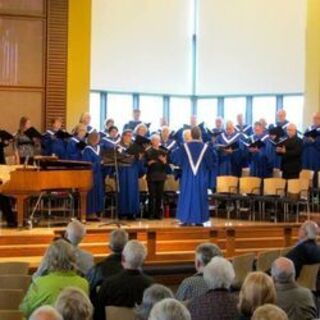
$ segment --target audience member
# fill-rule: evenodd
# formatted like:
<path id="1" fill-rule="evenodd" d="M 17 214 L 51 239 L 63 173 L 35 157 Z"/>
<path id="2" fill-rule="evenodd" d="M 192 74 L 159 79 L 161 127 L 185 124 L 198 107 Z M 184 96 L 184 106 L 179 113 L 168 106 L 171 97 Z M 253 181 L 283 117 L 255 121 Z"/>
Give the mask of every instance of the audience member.
<path id="1" fill-rule="evenodd" d="M 210 262 L 213 257 L 218 256 L 222 256 L 222 253 L 220 249 L 217 245 L 210 243 L 204 243 L 199 245 L 196 249 L 195 258 L 195 266 L 197 273 L 194 275 L 183 280 L 178 289 L 176 294 L 176 298 L 181 301 L 188 300 L 201 295 L 207 292 L 208 288 L 206 283 L 203 278 L 203 270 L 206 265 Z"/>
<path id="2" fill-rule="evenodd" d="M 315 222 L 311 221 L 307 221 L 300 227 L 298 236 L 299 240 L 296 246 L 287 254 L 287 258 L 293 261 L 295 267 L 296 277 L 297 279 L 299 276 L 303 265 L 308 265 L 316 263 L 320 263 L 320 246 L 317 244 L 316 239 L 319 232 L 319 227 Z"/>
<path id="3" fill-rule="evenodd" d="M 267 303 L 275 304 L 276 300 L 276 292 L 274 284 L 271 277 L 266 274 L 262 272 L 251 272 L 246 278 L 244 282 L 240 291 L 239 298 L 239 302 L 238 307 L 241 314 L 240 319 L 244 320 L 251 319 L 254 312 L 258 307 L 263 305 Z"/>
<path id="4" fill-rule="evenodd" d="M 77 269 L 80 273 L 84 275 L 93 267 L 94 263 L 94 259 L 92 254 L 79 248 L 79 245 L 85 236 L 86 232 L 85 226 L 81 222 L 77 220 L 72 220 L 68 225 L 66 229 L 65 237 L 74 247 L 76 258 L 76 263 Z M 48 270 L 48 266 L 46 264 L 47 260 L 43 259 L 36 272 L 34 273 L 33 278 L 34 279 L 40 276 L 47 274 Z"/>
<path id="5" fill-rule="evenodd" d="M 90 296 L 92 301 L 96 301 L 97 289 L 102 283 L 105 279 L 118 273 L 123 270 L 121 259 L 122 250 L 128 241 L 128 234 L 125 230 L 121 229 L 117 229 L 111 232 L 109 240 L 109 247 L 112 252 L 109 256 L 102 261 L 97 264 L 91 269 L 87 275 L 88 280 L 90 285 Z"/>
<path id="6" fill-rule="evenodd" d="M 283 257 L 279 258 L 273 263 L 271 273 L 275 284 L 277 295 L 277 305 L 283 309 L 287 313 L 289 320 L 310 320 L 316 318 L 317 314 L 317 311 L 313 296 L 310 290 L 302 287 L 298 285 L 295 281 L 295 271 L 294 266 L 292 261 L 286 258 Z"/>
<path id="7" fill-rule="evenodd" d="M 132 308 L 137 304 L 141 304 L 144 290 L 152 284 L 152 279 L 142 273 L 141 268 L 147 255 L 147 252 L 145 246 L 137 240 L 131 240 L 125 246 L 122 253 L 122 263 L 124 270 L 117 274 L 106 279 L 100 288 L 97 299 L 95 313 L 95 319 L 98 320 L 105 319 L 105 306 L 115 306 Z"/>
<path id="8" fill-rule="evenodd" d="M 281 309 L 275 305 L 271 304 L 265 304 L 265 305 L 258 307 L 255 311 L 251 319 L 252 320 L 288 320 L 288 317 L 286 313 Z"/>
<path id="9" fill-rule="evenodd" d="M 41 307 L 40 307 L 34 311 L 30 317 L 29 316 L 29 320 L 64 320 L 60 314 L 59 315 L 58 311 L 51 306 L 46 305 Z"/>
<path id="10" fill-rule="evenodd" d="M 169 298 L 174 298 L 172 291 L 168 288 L 162 285 L 158 284 L 154 284 L 145 290 L 143 296 L 142 303 L 138 306 L 136 308 L 136 316 L 137 314 L 136 320 L 148 320 L 150 312 L 154 305 L 164 299 Z"/>
<path id="11" fill-rule="evenodd" d="M 149 320 L 191 320 L 191 316 L 187 308 L 180 302 L 174 299 L 169 298 L 161 301 L 156 304 L 155 305 L 152 309 L 150 315 Z"/>
<path id="12" fill-rule="evenodd" d="M 48 274 L 37 278 L 31 285 L 20 307 L 21 311 L 28 317 L 34 310 L 43 305 L 53 305 L 55 302 L 60 292 L 65 288 L 71 286 L 81 289 L 84 293 L 88 294 L 89 290 L 88 282 L 83 278 L 76 274 L 76 258 L 73 246 L 62 238 L 52 243 L 47 250 L 45 257 L 45 262 L 48 268 Z"/>
<path id="13" fill-rule="evenodd" d="M 87 295 L 85 295 L 80 289 L 76 288 L 69 287 L 62 291 L 58 297 L 55 306 L 58 312 L 63 316 L 63 320 L 92 320 L 93 312 L 93 307 Z"/>
<path id="14" fill-rule="evenodd" d="M 214 257 L 207 265 L 204 269 L 203 277 L 209 290 L 203 295 L 193 298 L 187 305 L 193 320 L 206 320 L 204 319 L 218 320 L 222 319 L 227 320 L 233 320 L 239 316 L 237 305 L 238 300 L 236 295 L 229 292 L 233 280 L 235 276 L 235 273 L 232 264 L 227 260 L 222 257 Z"/>

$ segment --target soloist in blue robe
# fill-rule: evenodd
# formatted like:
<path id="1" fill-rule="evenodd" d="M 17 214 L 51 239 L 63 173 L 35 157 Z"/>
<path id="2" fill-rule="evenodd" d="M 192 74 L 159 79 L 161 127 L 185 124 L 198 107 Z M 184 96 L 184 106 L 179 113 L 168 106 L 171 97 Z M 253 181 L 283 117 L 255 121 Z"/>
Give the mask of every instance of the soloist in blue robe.
<path id="1" fill-rule="evenodd" d="M 177 217 L 182 223 L 191 224 L 201 224 L 209 220 L 208 191 L 210 183 L 210 171 L 214 169 L 215 165 L 214 155 L 210 147 L 202 142 L 198 141 L 193 141 L 185 144 L 173 151 L 171 158 L 171 162 L 181 168 L 182 172 L 180 180 L 180 191 L 177 209 Z"/>
<path id="2" fill-rule="evenodd" d="M 144 161 L 142 160 L 135 159 L 130 166 L 119 166 L 119 185 L 120 189 L 118 195 L 118 212 L 120 217 L 125 217 L 134 218 L 139 215 L 140 210 L 139 191 L 139 179 L 146 173 L 146 169 Z"/>
<path id="3" fill-rule="evenodd" d="M 269 134 L 263 134 L 259 136 L 253 134 L 250 138 L 249 143 L 253 143 L 257 141 L 261 140 L 265 145 L 261 147 L 257 153 L 250 153 L 249 160 L 250 175 L 261 178 L 265 178 L 272 177 L 273 171 L 273 165 L 272 148 L 271 143 L 269 140 Z"/>
<path id="4" fill-rule="evenodd" d="M 241 176 L 242 166 L 243 168 L 242 150 L 240 150 L 240 142 L 241 134 L 237 132 L 232 133 L 234 134 L 228 135 L 225 131 L 218 136 L 214 144 L 216 148 L 218 159 L 218 165 L 217 176 Z M 239 143 L 239 149 L 235 150 L 232 154 L 228 154 L 223 151 L 218 145 L 222 145 L 226 146 L 234 143 Z"/>
<path id="5" fill-rule="evenodd" d="M 76 137 L 73 137 L 68 140 L 66 150 L 66 157 L 68 160 L 81 161 L 82 159 L 82 152 L 78 145 L 78 144 L 81 140 Z"/>
<path id="6" fill-rule="evenodd" d="M 313 170 L 314 172 L 318 172 L 320 169 L 320 136 L 316 137 L 314 142 L 311 141 L 305 137 L 303 139 L 303 169 Z M 320 128 L 314 127 L 316 126 L 310 126 L 306 131 L 306 133 L 315 129 L 320 132 Z"/>
<path id="7" fill-rule="evenodd" d="M 100 145 L 95 148 L 91 146 L 86 146 L 83 151 L 83 161 L 87 161 L 92 163 L 93 179 L 93 187 L 89 192 L 87 198 L 87 213 L 90 214 L 99 213 L 104 211 L 104 199 L 105 195 L 104 188 L 104 183 L 101 170 L 101 168 Z"/>
<path id="8" fill-rule="evenodd" d="M 50 156 L 54 154 L 55 155 L 60 159 L 65 159 L 66 157 L 66 144 L 65 140 L 57 138 L 54 131 L 50 130 L 48 130 L 44 133 L 43 138 L 43 152 L 45 156 Z"/>

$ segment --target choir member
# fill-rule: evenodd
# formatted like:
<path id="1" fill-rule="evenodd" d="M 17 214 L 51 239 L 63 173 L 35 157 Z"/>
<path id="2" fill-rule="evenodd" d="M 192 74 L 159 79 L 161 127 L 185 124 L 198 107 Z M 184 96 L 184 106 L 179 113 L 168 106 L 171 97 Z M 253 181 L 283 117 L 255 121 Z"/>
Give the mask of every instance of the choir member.
<path id="1" fill-rule="evenodd" d="M 299 175 L 302 168 L 302 158 L 303 144 L 302 140 L 297 135 L 297 129 L 295 125 L 291 123 L 287 127 L 287 134 L 288 138 L 280 145 L 277 146 L 276 151 L 282 158 L 281 164 L 282 176 L 285 179 L 294 179 L 299 178 Z"/>
<path id="2" fill-rule="evenodd" d="M 191 129 L 185 129 L 184 131 L 183 129 L 182 136 L 184 144 L 186 142 L 190 142 L 192 140 Z"/>
<path id="3" fill-rule="evenodd" d="M 237 117 L 237 123 L 235 126 L 235 130 L 239 133 L 241 133 L 243 137 L 247 139 L 247 138 L 253 134 L 252 126 L 248 124 L 245 124 L 243 114 L 238 114 Z"/>
<path id="4" fill-rule="evenodd" d="M 95 218 L 101 214 L 104 210 L 104 198 L 105 196 L 103 179 L 102 172 L 100 151 L 99 140 L 100 142 L 100 137 L 98 133 L 94 131 L 88 135 L 87 141 L 88 145 L 84 148 L 83 153 L 82 159 L 92 163 L 93 179 L 93 188 L 89 191 L 87 199 L 87 212 L 89 215 L 89 219 Z"/>
<path id="5" fill-rule="evenodd" d="M 265 132 L 262 123 L 258 122 L 255 122 L 254 127 L 254 134 L 250 138 L 248 142 L 248 150 L 250 154 L 250 175 L 255 177 L 266 178 L 271 177 L 273 172 L 273 160 L 271 150 L 271 143 L 269 139 L 269 135 Z"/>
<path id="6" fill-rule="evenodd" d="M 49 156 L 54 155 L 61 159 L 65 159 L 66 157 L 66 139 L 57 135 L 58 132 L 63 132 L 62 129 L 62 119 L 60 118 L 55 118 L 51 120 L 50 130 L 49 128 L 44 134 L 43 145 L 44 150 L 43 151 L 44 155 Z"/>
<path id="7" fill-rule="evenodd" d="M 6 146 L 7 148 L 13 140 L 13 136 L 11 134 L 4 130 L 0 130 L 0 164 L 6 164 L 5 150 Z"/>
<path id="8" fill-rule="evenodd" d="M 284 109 L 280 109 L 277 113 L 277 120 L 275 125 L 271 125 L 269 126 L 269 130 L 273 128 L 278 128 L 279 135 L 280 137 L 284 137 L 287 136 L 287 128 L 289 124 L 289 122 L 286 118 L 286 112 Z"/>
<path id="9" fill-rule="evenodd" d="M 212 130 L 212 131 L 215 135 L 216 136 L 220 135 L 223 132 L 224 128 L 224 121 L 222 117 L 217 117 L 215 120 L 215 126 Z"/>
<path id="10" fill-rule="evenodd" d="M 201 142 L 201 131 L 199 127 L 195 127 L 191 129 L 192 141 L 185 143 L 171 153 L 171 159 L 172 163 L 180 167 L 182 171 L 182 175 L 180 181 L 180 191 L 177 210 L 177 218 L 181 221 L 182 225 L 200 225 L 209 220 L 208 194 L 210 171 L 215 169 L 215 159 L 213 149 L 208 144 Z"/>
<path id="11" fill-rule="evenodd" d="M 124 126 L 123 131 L 127 130 L 131 130 L 134 131 L 137 126 L 143 122 L 140 120 L 141 112 L 139 109 L 134 109 L 133 112 L 133 120 L 131 120 L 127 123 Z"/>
<path id="12" fill-rule="evenodd" d="M 130 164 L 126 166 L 119 166 L 119 188 L 120 186 L 118 201 L 119 206 L 118 207 L 119 218 L 127 218 L 134 221 L 139 214 L 140 209 L 139 198 L 139 178 L 143 176 L 145 173 L 144 161 L 142 160 L 140 155 L 136 155 L 132 160 Z M 132 144 L 133 135 L 131 130 L 124 130 L 119 147 L 123 152 L 127 152 Z"/>
<path id="13" fill-rule="evenodd" d="M 91 117 L 90 113 L 86 112 L 85 112 L 81 114 L 79 121 L 79 123 L 84 125 L 86 129 L 87 133 L 88 134 L 89 134 L 96 130 L 90 125 L 91 121 Z"/>
<path id="14" fill-rule="evenodd" d="M 318 112 L 313 115 L 313 124 L 305 131 L 303 142 L 304 142 L 303 157 L 303 169 L 313 170 L 316 174 L 320 169 L 320 112 Z"/>
<path id="15" fill-rule="evenodd" d="M 161 144 L 164 147 L 169 150 L 173 150 L 177 145 L 177 143 L 172 137 L 171 139 L 171 134 L 170 130 L 168 126 L 162 126 L 160 130 Z"/>
<path id="16" fill-rule="evenodd" d="M 134 130 L 134 135 L 137 136 L 147 137 L 148 135 L 148 127 L 143 123 L 141 123 L 137 125 Z"/>
<path id="17" fill-rule="evenodd" d="M 31 137 L 26 134 L 27 130 L 32 128 L 31 120 L 26 117 L 21 117 L 19 124 L 19 128 L 14 138 L 14 145 L 16 164 L 22 164 L 26 163 L 32 165 L 34 156 L 36 152 L 37 145 L 39 144 L 39 139 L 35 137 Z"/>
<path id="18" fill-rule="evenodd" d="M 263 128 L 264 132 L 268 133 L 268 129 L 267 122 L 265 118 L 260 118 L 258 122 L 260 122 Z"/>
<path id="19" fill-rule="evenodd" d="M 66 152 L 66 157 L 68 160 L 81 161 L 82 159 L 82 151 L 85 147 L 86 145 L 85 138 L 87 134 L 86 126 L 82 124 L 78 124 L 74 129 L 73 131 L 74 133 L 74 137 L 70 138 L 67 143 Z"/>
<path id="20" fill-rule="evenodd" d="M 234 126 L 232 121 L 227 121 L 226 128 L 224 132 L 218 136 L 214 144 L 217 151 L 218 159 L 218 172 L 217 172 L 219 176 L 226 175 L 241 176 L 242 166 L 241 155 L 239 141 L 240 143 L 241 134 L 235 130 Z"/>
<path id="21" fill-rule="evenodd" d="M 100 136 L 101 138 L 105 137 L 109 135 L 109 130 L 110 128 L 115 126 L 115 124 L 114 119 L 110 118 L 108 119 L 106 119 L 104 125 L 104 130 L 102 131 L 100 131 Z"/>
<path id="22" fill-rule="evenodd" d="M 107 135 L 100 140 L 100 145 L 103 150 L 106 150 L 115 148 L 119 143 L 121 139 L 119 135 L 119 132 L 117 127 L 116 126 L 112 126 L 108 128 Z"/>
<path id="23" fill-rule="evenodd" d="M 147 179 L 149 195 L 149 204 L 148 215 L 149 219 L 162 219 L 162 202 L 164 189 L 164 185 L 167 175 L 167 153 L 169 152 L 160 145 L 161 140 L 159 134 L 154 134 L 151 138 L 151 147 L 146 151 L 147 173 L 146 177 Z"/>

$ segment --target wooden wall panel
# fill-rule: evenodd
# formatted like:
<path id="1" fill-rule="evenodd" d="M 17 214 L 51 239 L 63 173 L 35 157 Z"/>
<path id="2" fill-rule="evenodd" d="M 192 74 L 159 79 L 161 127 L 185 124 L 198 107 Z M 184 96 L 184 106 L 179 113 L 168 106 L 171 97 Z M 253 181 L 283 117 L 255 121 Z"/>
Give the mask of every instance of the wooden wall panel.
<path id="1" fill-rule="evenodd" d="M 67 62 L 68 38 L 68 0 L 48 0 L 47 5 L 47 45 L 46 68 L 46 83 L 45 124 L 47 127 L 51 118 L 60 117 L 65 121 L 66 113 L 66 96 Z"/>

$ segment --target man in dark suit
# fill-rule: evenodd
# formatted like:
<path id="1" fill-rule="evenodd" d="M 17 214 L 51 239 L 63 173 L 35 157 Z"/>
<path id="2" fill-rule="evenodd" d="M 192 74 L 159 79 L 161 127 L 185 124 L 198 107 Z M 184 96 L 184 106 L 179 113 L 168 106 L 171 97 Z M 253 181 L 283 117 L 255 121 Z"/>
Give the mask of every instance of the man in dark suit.
<path id="1" fill-rule="evenodd" d="M 288 137 L 281 145 L 277 146 L 276 151 L 282 158 L 281 165 L 281 169 L 283 173 L 282 176 L 285 179 L 294 179 L 299 178 L 299 175 L 302 168 L 302 163 L 303 141 L 297 135 L 297 129 L 294 124 L 290 123 L 287 127 L 287 133 Z"/>
<path id="2" fill-rule="evenodd" d="M 125 246 L 122 253 L 122 263 L 124 270 L 117 274 L 106 279 L 100 288 L 97 299 L 97 302 L 95 306 L 95 314 L 94 319 L 97 320 L 105 319 L 105 307 L 109 306 L 113 306 L 133 308 L 137 304 L 141 304 L 144 291 L 147 288 L 153 283 L 152 279 L 144 274 L 141 269 L 147 254 L 146 249 L 143 244 L 136 240 L 131 240 Z"/>
<path id="3" fill-rule="evenodd" d="M 90 295 L 91 301 L 95 302 L 97 297 L 97 289 L 107 278 L 119 273 L 123 270 L 121 259 L 122 252 L 124 247 L 128 241 L 128 234 L 125 230 L 121 229 L 117 229 L 111 232 L 109 242 L 109 248 L 113 251 L 110 255 L 102 261 L 98 263 L 93 267 L 90 270 L 87 275 L 88 280 L 90 285 Z"/>
<path id="4" fill-rule="evenodd" d="M 293 261 L 295 267 L 296 273 L 296 278 L 298 278 L 302 269 L 303 265 L 308 265 L 318 263 L 320 263 L 320 246 L 317 244 L 316 239 L 319 232 L 319 227 L 315 222 L 311 221 L 307 221 L 299 228 L 299 240 L 297 245 L 287 254 L 287 258 Z"/>

